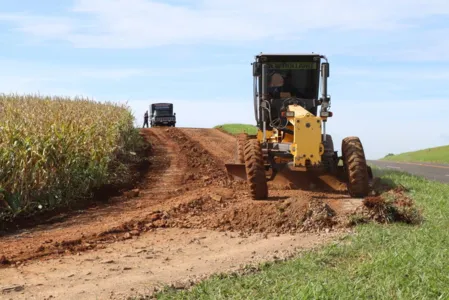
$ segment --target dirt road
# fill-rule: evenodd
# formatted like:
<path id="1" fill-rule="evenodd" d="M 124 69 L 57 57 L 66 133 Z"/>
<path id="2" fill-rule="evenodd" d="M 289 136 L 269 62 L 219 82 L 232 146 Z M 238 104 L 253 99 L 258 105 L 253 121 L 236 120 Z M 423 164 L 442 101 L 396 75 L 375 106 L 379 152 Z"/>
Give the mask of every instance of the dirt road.
<path id="1" fill-rule="evenodd" d="M 233 137 L 214 129 L 151 128 L 142 130 L 153 146 L 152 165 L 145 179 L 140 185 L 140 194 L 136 197 L 128 198 L 124 195 L 86 210 L 56 217 L 47 224 L 38 226 L 32 229 L 13 232 L 0 237 L 0 299 L 124 299 L 128 296 L 151 293 L 156 286 L 173 283 L 181 288 L 212 273 L 235 270 L 244 265 L 287 256 L 322 243 L 347 230 L 340 219 L 360 204 L 361 200 L 348 198 L 344 194 L 275 189 L 270 191 L 270 199 L 266 201 L 254 201 L 250 199 L 245 184 L 228 180 L 224 166 L 225 162 L 234 158 L 235 141 Z"/>

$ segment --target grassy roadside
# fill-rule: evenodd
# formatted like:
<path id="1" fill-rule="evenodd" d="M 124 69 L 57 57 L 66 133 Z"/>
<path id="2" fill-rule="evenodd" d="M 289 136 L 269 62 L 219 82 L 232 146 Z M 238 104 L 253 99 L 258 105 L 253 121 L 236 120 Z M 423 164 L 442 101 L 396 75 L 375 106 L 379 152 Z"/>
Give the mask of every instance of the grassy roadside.
<path id="1" fill-rule="evenodd" d="M 260 272 L 244 276 L 216 276 L 196 286 L 190 291 L 177 292 L 168 290 L 158 295 L 158 299 L 326 299 L 449 299 L 449 225 L 449 185 L 432 182 L 416 177 L 396 172 L 382 172 L 382 178 L 404 186 L 409 189 L 410 196 L 417 202 L 418 207 L 422 209 L 425 220 L 421 226 L 412 226 L 398 223 L 387 225 L 371 224 L 359 225 L 356 229 L 358 234 L 346 237 L 341 240 L 316 251 L 307 252 L 296 259 L 276 264 L 262 266 Z M 380 171 L 374 170 L 379 176 Z"/>
<path id="2" fill-rule="evenodd" d="M 408 152 L 396 155 L 390 155 L 380 160 L 390 161 L 405 162 L 428 162 L 441 163 L 445 163 L 449 164 L 449 145 L 444 146 L 426 149 L 421 150 L 412 152 Z"/>
<path id="3" fill-rule="evenodd" d="M 247 133 L 250 135 L 254 135 L 257 134 L 257 129 L 258 128 L 253 125 L 245 124 L 223 124 L 225 125 L 220 125 L 213 127 L 224 131 L 225 131 L 232 134 Z"/>

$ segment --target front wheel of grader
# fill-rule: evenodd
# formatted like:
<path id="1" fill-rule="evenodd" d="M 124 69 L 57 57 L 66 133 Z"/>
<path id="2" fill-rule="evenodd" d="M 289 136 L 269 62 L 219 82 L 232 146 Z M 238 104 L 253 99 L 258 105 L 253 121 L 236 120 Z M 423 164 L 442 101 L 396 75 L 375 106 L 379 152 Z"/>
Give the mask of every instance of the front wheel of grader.
<path id="1" fill-rule="evenodd" d="M 247 180 L 250 190 L 251 196 L 253 200 L 262 200 L 268 198 L 268 188 L 267 181 L 264 164 L 264 160 L 262 150 L 259 141 L 256 139 L 251 139 L 246 141 L 244 148 L 244 153 L 245 167 L 247 176 Z"/>
<path id="2" fill-rule="evenodd" d="M 363 147 L 361 142 L 358 137 L 348 137 L 342 140 L 342 155 L 346 177 L 347 183 L 347 188 L 350 196 L 355 197 L 366 197 L 369 193 L 369 185 L 370 171 L 367 165 Z"/>

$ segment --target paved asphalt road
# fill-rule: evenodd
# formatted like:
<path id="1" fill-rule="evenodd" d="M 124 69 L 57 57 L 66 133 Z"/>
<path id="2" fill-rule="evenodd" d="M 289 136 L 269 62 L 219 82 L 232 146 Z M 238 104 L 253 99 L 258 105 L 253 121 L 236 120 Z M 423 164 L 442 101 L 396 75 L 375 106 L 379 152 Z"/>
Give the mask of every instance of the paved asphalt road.
<path id="1" fill-rule="evenodd" d="M 414 162 L 413 163 L 407 162 L 391 162 L 387 161 L 367 160 L 368 164 L 381 168 L 400 171 L 409 173 L 415 175 L 422 176 L 428 179 L 437 181 L 449 184 L 449 164 L 422 163 Z"/>

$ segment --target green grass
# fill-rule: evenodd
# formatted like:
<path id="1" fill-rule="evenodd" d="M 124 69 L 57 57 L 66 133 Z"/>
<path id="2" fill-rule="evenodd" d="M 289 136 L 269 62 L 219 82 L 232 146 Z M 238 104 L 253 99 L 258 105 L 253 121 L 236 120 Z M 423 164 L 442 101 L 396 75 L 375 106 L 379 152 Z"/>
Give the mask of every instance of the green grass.
<path id="1" fill-rule="evenodd" d="M 227 132 L 232 134 L 247 133 L 250 135 L 256 135 L 257 133 L 257 127 L 253 125 L 245 124 L 223 124 L 225 125 L 220 125 L 213 127 L 219 129 L 220 129 Z"/>
<path id="2" fill-rule="evenodd" d="M 341 240 L 314 251 L 310 251 L 293 260 L 274 264 L 264 264 L 259 272 L 246 276 L 229 275 L 216 276 L 197 285 L 190 291 L 177 292 L 172 290 L 166 290 L 158 295 L 158 299 L 408 299 L 449 299 L 449 185 L 427 181 L 420 178 L 399 173 L 382 171 L 382 178 L 404 186 L 410 190 L 410 196 L 416 201 L 419 208 L 423 210 L 424 223 L 418 226 L 399 223 L 384 225 L 370 223 L 356 226 L 357 234 L 345 237 Z"/>
<path id="3" fill-rule="evenodd" d="M 382 160 L 402 162 L 426 162 L 445 163 L 449 163 L 449 145 L 444 146 L 426 149 L 421 150 L 412 152 L 408 152 L 396 155 L 389 155 L 382 159 Z"/>

